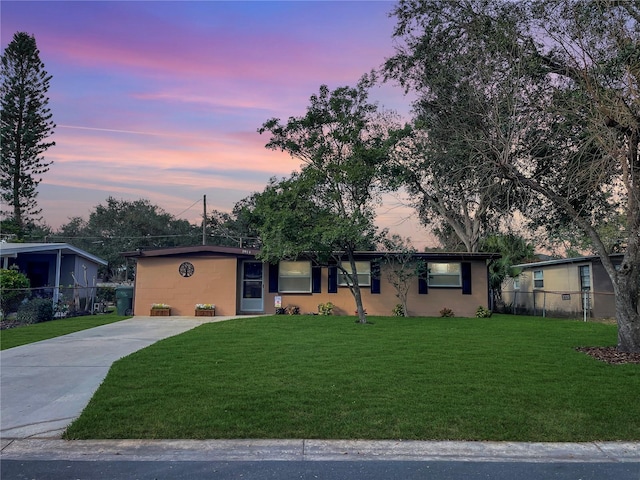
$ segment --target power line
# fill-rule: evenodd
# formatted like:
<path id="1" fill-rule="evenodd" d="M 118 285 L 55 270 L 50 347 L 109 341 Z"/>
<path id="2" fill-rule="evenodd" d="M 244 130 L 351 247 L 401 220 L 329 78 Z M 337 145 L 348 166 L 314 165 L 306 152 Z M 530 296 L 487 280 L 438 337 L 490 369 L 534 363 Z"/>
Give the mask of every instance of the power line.
<path id="1" fill-rule="evenodd" d="M 186 209 L 179 213 L 180 214 L 174 215 L 174 218 L 176 218 L 182 215 L 189 210 L 194 206 L 200 202 L 201 200 L 202 199 L 197 199 L 195 202 Z"/>
<path id="2" fill-rule="evenodd" d="M 48 235 L 47 238 L 52 239 L 66 239 L 101 240 L 110 240 L 133 239 L 147 239 L 158 238 L 181 237 L 195 237 L 199 235 L 194 233 L 187 233 L 183 234 L 178 234 L 156 235 L 132 236 L 115 236 L 111 237 L 107 236 L 76 236 L 54 235 Z"/>

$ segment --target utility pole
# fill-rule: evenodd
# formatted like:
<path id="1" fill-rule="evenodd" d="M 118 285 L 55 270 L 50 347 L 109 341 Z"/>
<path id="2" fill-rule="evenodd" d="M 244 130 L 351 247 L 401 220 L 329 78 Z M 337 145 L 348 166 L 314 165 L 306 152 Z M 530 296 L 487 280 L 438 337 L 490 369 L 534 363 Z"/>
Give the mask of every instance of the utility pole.
<path id="1" fill-rule="evenodd" d="M 207 219 L 206 204 L 206 195 L 204 195 L 203 198 L 203 213 L 202 234 L 202 246 L 206 245 L 206 223 Z"/>

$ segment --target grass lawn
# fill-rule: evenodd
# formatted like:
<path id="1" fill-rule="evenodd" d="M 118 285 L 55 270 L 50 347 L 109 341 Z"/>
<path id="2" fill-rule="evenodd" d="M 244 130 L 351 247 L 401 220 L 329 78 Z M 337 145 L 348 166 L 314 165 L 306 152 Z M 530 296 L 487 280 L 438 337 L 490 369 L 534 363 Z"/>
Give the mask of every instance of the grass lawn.
<path id="1" fill-rule="evenodd" d="M 10 348 L 56 337 L 106 324 L 123 320 L 132 317 L 128 316 L 119 316 L 115 314 L 106 314 L 102 315 L 94 315 L 59 319 L 32 325 L 27 325 L 0 331 L 0 350 L 4 350 Z"/>
<path id="2" fill-rule="evenodd" d="M 126 438 L 206 439 L 211 438 L 423 439 L 537 441 L 640 440 L 640 365 L 608 365 L 574 350 L 578 346 L 604 346 L 616 344 L 616 329 L 613 325 L 531 317 L 497 316 L 488 319 L 372 317 L 373 325 L 357 325 L 351 317 L 275 316 L 208 324 L 151 346 L 116 362 L 83 414 L 65 433 L 67 439 Z"/>

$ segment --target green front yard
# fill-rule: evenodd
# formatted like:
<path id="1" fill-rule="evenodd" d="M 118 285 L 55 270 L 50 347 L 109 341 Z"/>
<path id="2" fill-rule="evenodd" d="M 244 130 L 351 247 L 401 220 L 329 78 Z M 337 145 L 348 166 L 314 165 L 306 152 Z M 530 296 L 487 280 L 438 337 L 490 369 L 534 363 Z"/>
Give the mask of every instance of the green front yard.
<path id="1" fill-rule="evenodd" d="M 210 324 L 158 343 L 117 362 L 80 418 L 69 428 L 65 438 L 200 438 L 430 439 L 544 441 L 640 440 L 640 365 L 608 365 L 574 350 L 578 346 L 615 345 L 616 326 L 593 323 L 526 317 L 498 316 L 486 319 L 430 318 L 373 318 L 374 325 L 357 325 L 352 317 L 275 316 Z"/>
<path id="2" fill-rule="evenodd" d="M 17 327 L 0 331 L 0 350 L 6 349 L 39 341 L 57 337 L 71 333 L 130 318 L 130 316 L 119 316 L 115 314 L 106 314 L 102 315 L 95 315 L 67 318 L 54 320 L 37 324 Z"/>

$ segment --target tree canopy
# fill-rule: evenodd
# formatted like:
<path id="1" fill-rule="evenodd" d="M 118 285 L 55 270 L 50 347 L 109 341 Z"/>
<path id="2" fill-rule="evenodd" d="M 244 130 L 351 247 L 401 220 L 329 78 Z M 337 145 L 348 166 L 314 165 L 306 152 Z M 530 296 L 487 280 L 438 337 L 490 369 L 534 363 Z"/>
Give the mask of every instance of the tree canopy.
<path id="1" fill-rule="evenodd" d="M 430 141 L 454 151 L 460 146 L 473 161 L 469 169 L 480 168 L 483 175 L 469 174 L 473 191 L 479 191 L 488 178 L 515 193 L 516 203 L 535 224 L 553 231 L 573 223 L 589 237 L 612 282 L 615 294 L 618 325 L 618 349 L 640 352 L 640 316 L 638 312 L 640 242 L 640 162 L 638 147 L 640 140 L 640 27 L 640 8 L 636 2 L 544 0 L 519 3 L 475 0 L 417 2 L 408 0 L 400 2 L 393 13 L 398 19 L 395 36 L 400 43 L 397 55 L 386 62 L 388 75 L 419 94 L 415 111 L 450 118 L 450 111 L 432 106 L 445 106 L 453 94 L 460 107 L 454 111 L 470 117 L 457 126 L 452 122 L 451 142 L 438 142 L 439 125 L 426 116 L 424 135 Z M 615 267 L 609 256 L 611 251 L 598 231 L 603 219 L 622 214 L 626 219 L 626 230 L 618 245 L 624 256 L 620 269 Z M 438 87 L 441 80 L 449 81 L 454 94 Z M 444 68 L 451 68 L 455 77 L 449 79 Z"/>
<path id="2" fill-rule="evenodd" d="M 332 91 L 325 85 L 321 86 L 318 94 L 312 95 L 305 116 L 290 117 L 286 123 L 274 118 L 264 123 L 258 132 L 271 134 L 271 138 L 265 147 L 287 152 L 302 163 L 301 171 L 280 182 L 273 181 L 256 200 L 255 211 L 259 218 L 259 230 L 263 246 L 261 256 L 271 261 L 303 254 L 315 256 L 318 261 L 325 262 L 331 257 L 347 279 L 355 300 L 360 322 L 366 322 L 358 280 L 355 252 L 366 244 L 375 245 L 378 233 L 374 222 L 375 208 L 380 202 L 380 195 L 385 189 L 384 174 L 396 137 L 392 118 L 388 112 L 380 112 L 375 104 L 368 102 L 368 91 L 373 80 L 365 75 L 355 87 L 340 87 Z"/>
<path id="3" fill-rule="evenodd" d="M 199 227 L 192 225 L 187 220 L 178 220 L 144 198 L 133 201 L 119 200 L 109 196 L 105 204 L 98 204 L 91 213 L 88 220 L 78 217 L 71 218 L 67 224 L 63 225 L 53 237 L 54 240 L 68 242 L 108 261 L 106 277 L 112 280 L 125 280 L 126 268 L 125 259 L 121 256 L 122 252 L 135 250 L 139 248 L 158 248 L 199 244 L 201 240 L 201 231 Z"/>

